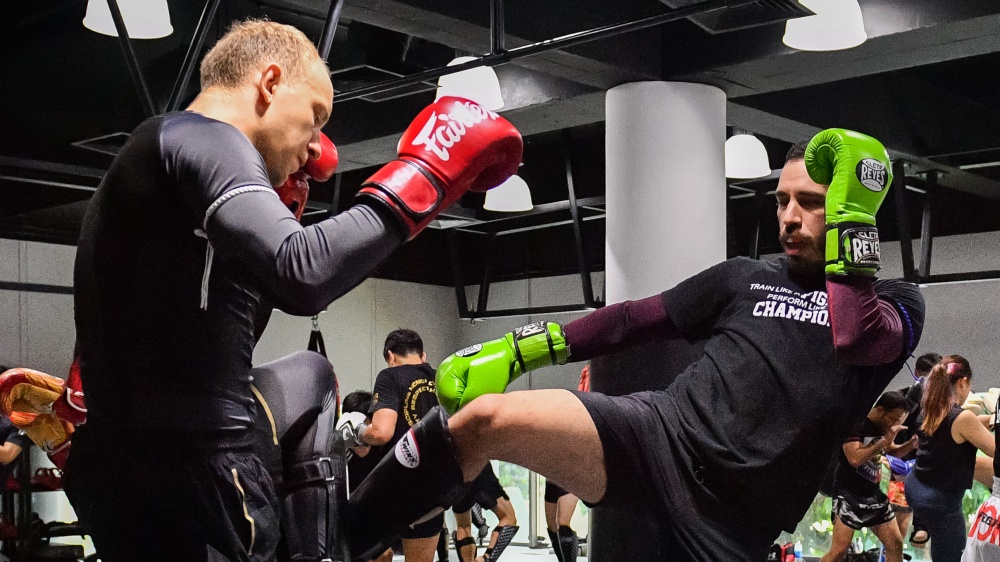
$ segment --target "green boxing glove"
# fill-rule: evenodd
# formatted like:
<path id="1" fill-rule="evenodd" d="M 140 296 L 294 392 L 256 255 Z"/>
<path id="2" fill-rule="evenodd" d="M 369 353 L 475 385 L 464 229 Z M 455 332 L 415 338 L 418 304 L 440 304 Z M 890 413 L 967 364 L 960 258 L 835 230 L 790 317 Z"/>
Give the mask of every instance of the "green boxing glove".
<path id="1" fill-rule="evenodd" d="M 825 271 L 827 275 L 842 275 L 849 274 L 873 276 L 880 267 L 879 239 L 875 216 L 885 197 L 892 180 L 891 164 L 885 148 L 878 140 L 863 134 L 843 129 L 827 129 L 817 134 L 807 146 L 804 158 L 807 171 L 814 182 L 829 186 L 826 198 L 826 260 Z"/>
<path id="2" fill-rule="evenodd" d="M 561 325 L 550 322 L 536 322 L 520 328 L 498 339 L 468 347 L 451 355 L 442 362 L 436 373 L 436 385 L 439 402 L 449 413 L 453 413 L 481 395 L 491 393 L 502 393 L 509 384 L 527 372 L 541 367 L 566 363 L 569 353 Z"/>

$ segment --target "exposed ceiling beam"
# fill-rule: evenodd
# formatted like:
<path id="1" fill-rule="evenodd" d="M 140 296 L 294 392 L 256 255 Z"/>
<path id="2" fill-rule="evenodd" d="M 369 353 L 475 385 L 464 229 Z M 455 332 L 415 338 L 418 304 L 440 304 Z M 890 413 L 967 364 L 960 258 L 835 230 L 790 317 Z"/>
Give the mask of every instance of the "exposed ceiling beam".
<path id="1" fill-rule="evenodd" d="M 452 47 L 460 51 L 478 54 L 488 53 L 490 49 L 490 29 L 486 27 L 392 0 L 354 0 L 344 5 L 342 17 Z M 557 77 L 602 89 L 627 81 L 656 78 L 653 72 L 639 72 L 578 55 L 556 50 L 519 60 L 516 64 Z M 319 18 L 325 17 L 322 5 L 306 0 L 282 0 L 274 5 L 285 8 L 292 7 L 306 14 L 314 14 Z M 508 49 L 530 44 L 534 41 L 507 34 L 506 45 Z"/>
<path id="2" fill-rule="evenodd" d="M 927 65 L 1000 51 L 1000 13 L 990 13 L 966 19 L 955 19 L 957 14 L 932 11 L 934 2 L 881 2 L 865 10 L 869 40 L 857 48 L 832 52 L 807 52 L 795 51 L 781 44 L 782 26 L 772 26 L 712 37 L 712 48 L 688 40 L 684 45 L 694 52 L 705 51 L 704 57 L 682 58 L 683 64 L 671 75 L 675 79 L 714 84 L 724 89 L 731 98 L 796 88 Z M 1000 4 L 989 7 L 994 12 L 1000 11 Z M 666 49 L 677 48 L 666 41 Z"/>
<path id="3" fill-rule="evenodd" d="M 1000 51 L 999 15 L 986 12 L 991 8 L 982 2 L 970 2 L 963 10 L 944 12 L 933 8 L 933 3 L 913 3 L 903 7 L 887 0 L 864 3 L 871 39 L 859 48 L 833 53 L 808 53 L 791 51 L 780 43 L 781 26 L 772 26 L 713 36 L 704 34 L 704 40 L 742 42 L 755 48 L 725 49 L 729 56 L 755 57 L 762 48 L 773 54 L 750 60 L 723 64 L 675 78 L 719 85 L 733 99 L 748 95 L 830 83 L 855 76 L 875 74 L 976 55 Z M 345 5 L 345 16 L 472 52 L 483 52 L 489 48 L 489 28 L 420 9 L 395 0 L 362 0 Z M 604 121 L 603 92 L 589 93 L 567 92 L 565 96 L 551 90 L 533 99 L 519 102 L 516 110 L 504 112 L 527 135 Z M 518 63 L 549 74 L 604 89 L 626 81 L 656 79 L 573 54 L 554 52 L 521 59 Z M 343 146 L 345 169 L 375 165 L 390 158 L 397 138 L 396 133 Z M 685 52 L 699 53 L 699 44 L 690 42 L 683 52 L 670 53 L 670 39 L 665 39 L 664 57 L 685 61 L 682 66 L 693 64 L 685 57 Z M 729 117 L 730 124 L 765 134 L 764 130 Z M 318 11 L 305 0 L 284 0 L 306 10 Z M 508 45 L 527 44 L 527 40 L 508 36 Z M 510 85 L 523 80 L 524 71 L 511 76 Z M 800 123 L 795 129 L 816 131 L 815 127 Z M 978 185 L 975 177 L 970 177 L 970 185 Z M 501 66 L 501 84 L 505 82 Z"/>
<path id="4" fill-rule="evenodd" d="M 522 135 L 526 137 L 537 134 L 591 124 L 603 121 L 605 108 L 604 101 L 606 92 L 600 91 L 568 98 L 551 98 L 543 102 L 524 106 L 508 111 L 503 111 L 502 115 L 518 128 Z M 394 159 L 399 138 L 398 133 L 338 146 L 340 161 L 337 171 L 348 171 L 380 164 Z"/>
<path id="5" fill-rule="evenodd" d="M 727 105 L 727 120 L 735 126 L 747 129 L 769 137 L 791 143 L 810 138 L 822 129 L 782 117 L 730 101 Z M 926 158 L 894 149 L 890 146 L 888 150 L 891 158 L 909 161 L 908 173 L 920 173 L 931 170 L 938 170 L 938 185 L 954 189 L 990 199 L 1000 199 L 1000 182 L 995 181 L 964 170 L 943 165 Z"/>

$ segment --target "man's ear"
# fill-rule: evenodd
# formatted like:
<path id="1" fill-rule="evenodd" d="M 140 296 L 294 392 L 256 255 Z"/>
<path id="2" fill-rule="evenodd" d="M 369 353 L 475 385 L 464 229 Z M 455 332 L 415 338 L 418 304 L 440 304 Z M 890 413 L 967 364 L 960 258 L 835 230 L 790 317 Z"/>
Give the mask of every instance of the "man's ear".
<path id="1" fill-rule="evenodd" d="M 422 352 L 421 355 L 421 361 L 426 363 L 427 362 L 426 353 L 427 352 Z"/>
<path id="2" fill-rule="evenodd" d="M 260 101 L 266 104 L 270 104 L 273 100 L 275 89 L 283 81 L 283 71 L 280 65 L 272 62 L 266 65 L 260 76 L 257 87 Z"/>

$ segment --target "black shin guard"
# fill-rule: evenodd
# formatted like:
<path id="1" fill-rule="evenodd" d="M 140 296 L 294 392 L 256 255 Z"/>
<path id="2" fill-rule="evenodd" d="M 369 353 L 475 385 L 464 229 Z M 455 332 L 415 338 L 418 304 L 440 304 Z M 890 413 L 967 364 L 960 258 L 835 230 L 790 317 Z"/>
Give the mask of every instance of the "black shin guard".
<path id="1" fill-rule="evenodd" d="M 553 550 L 558 562 L 564 562 L 559 536 L 557 532 L 547 528 L 547 531 L 551 544 Z"/>
<path id="2" fill-rule="evenodd" d="M 457 462 L 450 432 L 447 424 L 448 416 L 441 407 L 435 407 L 398 442 L 392 452 L 387 453 L 375 468 L 355 490 L 349 501 L 348 533 L 353 559 L 364 561 L 372 559 L 383 552 L 393 537 L 406 527 L 426 520 L 450 507 L 466 489 L 461 468 Z"/>
<path id="3" fill-rule="evenodd" d="M 559 531 L 559 545 L 562 555 L 561 562 L 575 562 L 579 555 L 579 540 L 577 535 L 569 526 L 560 526 Z"/>
<path id="4" fill-rule="evenodd" d="M 455 550 L 458 555 L 459 562 L 468 562 L 469 559 L 463 557 L 463 549 L 471 546 L 473 555 L 471 559 L 474 561 L 476 557 L 476 541 L 470 535 L 460 540 L 457 537 L 457 532 L 454 532 L 452 536 L 454 542 Z"/>
<path id="5" fill-rule="evenodd" d="M 483 559 L 487 562 L 497 561 L 503 552 L 513 539 L 520 526 L 499 526 L 494 529 L 498 534 L 497 539 L 493 547 L 487 549 Z"/>
<path id="6" fill-rule="evenodd" d="M 439 535 L 439 539 L 437 547 L 438 558 L 440 562 L 449 562 L 448 545 L 449 536 L 447 527 L 443 527 Z"/>

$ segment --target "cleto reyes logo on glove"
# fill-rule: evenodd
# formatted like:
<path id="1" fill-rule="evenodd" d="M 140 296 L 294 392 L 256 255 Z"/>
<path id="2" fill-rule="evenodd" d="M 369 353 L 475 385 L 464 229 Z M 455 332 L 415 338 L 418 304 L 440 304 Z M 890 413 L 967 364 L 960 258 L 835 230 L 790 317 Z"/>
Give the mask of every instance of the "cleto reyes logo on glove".
<path id="1" fill-rule="evenodd" d="M 471 127 L 487 119 L 494 120 L 498 118 L 497 114 L 471 101 L 453 103 L 450 113 L 445 114 L 432 113 L 417 135 L 410 143 L 415 146 L 420 146 L 433 153 L 443 161 L 447 161 L 451 158 L 448 149 L 460 141 Z"/>
<path id="2" fill-rule="evenodd" d="M 855 229 L 847 235 L 848 237 L 851 253 L 848 259 L 851 263 L 859 265 L 873 265 L 878 266 L 880 263 L 880 246 L 878 232 L 873 229 Z"/>
<path id="3" fill-rule="evenodd" d="M 872 158 L 865 158 L 858 163 L 855 171 L 859 182 L 873 192 L 880 192 L 886 188 L 888 181 L 887 167 L 881 162 Z"/>
<path id="4" fill-rule="evenodd" d="M 474 344 L 455 352 L 455 355 L 462 358 L 471 356 L 476 354 L 480 352 L 483 348 L 482 344 Z"/>

